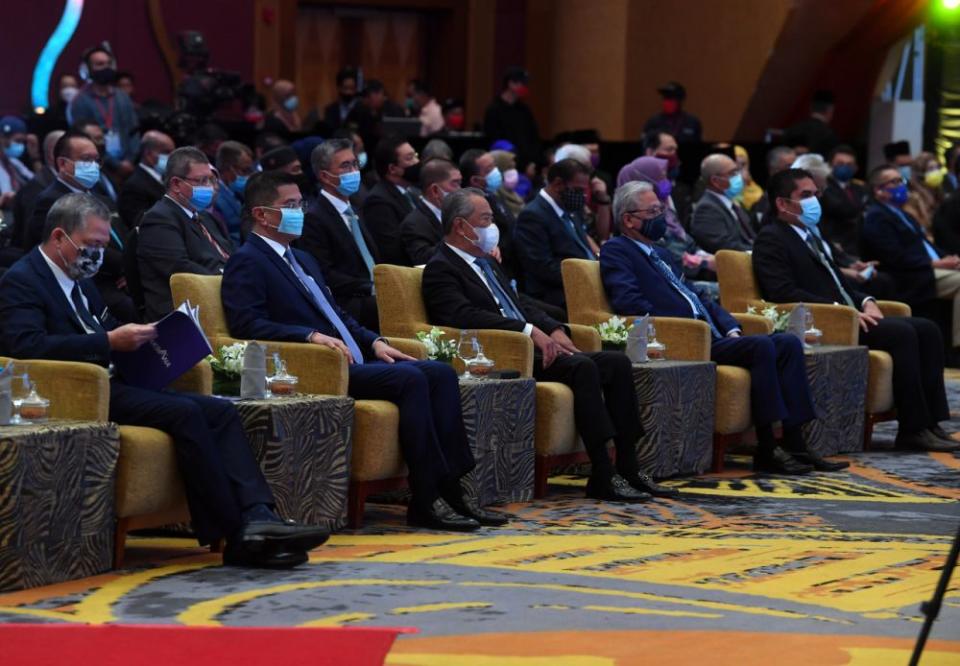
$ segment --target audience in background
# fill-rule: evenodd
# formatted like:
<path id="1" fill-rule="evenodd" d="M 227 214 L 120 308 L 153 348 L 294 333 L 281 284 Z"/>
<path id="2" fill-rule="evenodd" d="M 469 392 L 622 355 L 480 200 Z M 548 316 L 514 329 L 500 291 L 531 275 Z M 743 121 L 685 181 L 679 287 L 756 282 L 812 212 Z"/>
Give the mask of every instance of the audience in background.
<path id="1" fill-rule="evenodd" d="M 117 205 L 120 217 L 128 231 L 137 227 L 142 213 L 153 206 L 164 194 L 163 177 L 170 154 L 174 151 L 175 145 L 171 137 L 157 130 L 151 130 L 144 133 L 141 142 L 138 166 L 120 188 Z"/>
<path id="2" fill-rule="evenodd" d="M 705 187 L 704 194 L 696 204 L 690 224 L 690 231 L 699 246 L 711 254 L 724 249 L 745 251 L 751 249 L 755 235 L 749 215 L 734 199 L 743 191 L 744 183 L 741 171 L 732 158 L 720 153 L 714 153 L 704 158 L 701 164 L 700 175 Z"/>
<path id="3" fill-rule="evenodd" d="M 921 151 L 913 160 L 908 182 L 909 194 L 908 201 L 902 208 L 917 220 L 923 229 L 929 240 L 933 240 L 932 226 L 933 216 L 937 208 L 942 201 L 942 185 L 944 178 L 944 170 L 936 156 L 929 152 Z"/>
<path id="4" fill-rule="evenodd" d="M 783 141 L 787 146 L 791 146 L 799 153 L 815 153 L 827 156 L 837 143 L 836 137 L 830 125 L 834 111 L 834 94 L 829 91 L 818 91 L 814 95 L 810 108 L 810 115 L 804 120 L 790 127 L 784 132 Z"/>
<path id="5" fill-rule="evenodd" d="M 683 85 L 675 81 L 671 81 L 657 89 L 662 98 L 662 111 L 648 119 L 644 125 L 643 130 L 644 134 L 656 131 L 669 134 L 681 143 L 695 144 L 702 142 L 702 128 L 699 118 L 683 110 L 683 105 L 686 98 L 686 91 Z"/>
<path id="6" fill-rule="evenodd" d="M 500 93 L 487 107 L 484 117 L 484 134 L 492 140 L 508 140 L 516 147 L 518 165 L 523 172 L 532 177 L 534 166 L 541 154 L 541 146 L 539 128 L 531 110 L 524 100 L 529 94 L 529 73 L 520 67 L 509 67 L 504 75 Z"/>
<path id="7" fill-rule="evenodd" d="M 345 67 L 338 71 L 336 76 L 337 98 L 324 108 L 323 117 L 324 128 L 327 132 L 331 132 L 342 127 L 359 100 L 358 94 L 358 73 L 354 67 Z"/>
<path id="8" fill-rule="evenodd" d="M 424 265 L 434 255 L 443 235 L 441 221 L 441 208 L 445 199 L 453 192 L 461 188 L 461 172 L 455 164 L 445 159 L 435 158 L 424 163 L 420 173 L 420 193 L 413 210 L 406 216 L 401 224 L 400 234 L 410 265 Z"/>
<path id="9" fill-rule="evenodd" d="M 749 155 L 744 147 L 734 144 L 733 149 L 735 161 L 741 172 L 744 182 L 744 188 L 740 195 L 735 198 L 736 202 L 745 210 L 750 211 L 763 195 L 763 189 L 755 182 L 750 171 L 750 162 Z"/>
<path id="10" fill-rule="evenodd" d="M 219 186 L 213 210 L 219 217 L 221 222 L 226 226 L 227 232 L 235 246 L 239 246 L 242 239 L 242 217 L 243 195 L 246 183 L 254 171 L 254 153 L 244 144 L 234 141 L 226 141 L 219 146 L 216 157 L 216 166 L 219 178 Z"/>
<path id="11" fill-rule="evenodd" d="M 271 104 L 265 119 L 263 127 L 264 130 L 288 138 L 302 129 L 302 121 L 298 112 L 299 100 L 293 82 L 281 78 L 273 84 L 271 91 Z"/>
<path id="12" fill-rule="evenodd" d="M 415 195 L 411 187 L 419 181 L 421 164 L 417 153 L 405 138 L 394 136 L 387 136 L 378 143 L 375 152 L 375 164 L 380 181 L 372 187 L 363 205 L 361 215 L 379 250 L 381 262 L 403 265 L 410 265 L 399 233 L 402 220 L 414 209 Z"/>

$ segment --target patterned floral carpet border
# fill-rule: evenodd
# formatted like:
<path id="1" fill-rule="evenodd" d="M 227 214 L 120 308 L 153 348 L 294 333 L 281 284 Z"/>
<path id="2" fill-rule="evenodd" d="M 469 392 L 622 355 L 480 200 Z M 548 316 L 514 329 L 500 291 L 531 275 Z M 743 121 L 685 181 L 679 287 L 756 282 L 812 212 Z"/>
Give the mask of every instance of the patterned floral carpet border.
<path id="1" fill-rule="evenodd" d="M 131 569 L 54 586 L 0 595 L 0 622 L 176 623 L 206 626 L 412 626 L 420 631 L 397 642 L 388 664 L 547 666 L 602 666 L 618 664 L 720 664 L 905 664 L 922 621 L 919 604 L 931 596 L 951 542 L 960 527 L 960 458 L 953 455 L 889 451 L 896 425 L 881 424 L 874 438 L 878 451 L 846 456 L 854 465 L 844 473 L 797 478 L 753 476 L 746 457 L 734 458 L 725 474 L 670 481 L 684 492 L 682 500 L 619 506 L 582 499 L 582 477 L 556 477 L 548 500 L 504 507 L 517 517 L 508 528 L 465 535 L 410 531 L 402 525 L 403 507 L 372 504 L 364 531 L 340 533 L 312 554 L 310 564 L 290 572 L 245 571 L 218 567 L 219 558 L 177 539 L 134 539 L 128 549 Z M 960 574 L 955 574 L 922 664 L 960 665 Z M 960 383 L 950 382 L 951 405 L 960 406 Z M 949 430 L 960 431 L 960 419 Z"/>

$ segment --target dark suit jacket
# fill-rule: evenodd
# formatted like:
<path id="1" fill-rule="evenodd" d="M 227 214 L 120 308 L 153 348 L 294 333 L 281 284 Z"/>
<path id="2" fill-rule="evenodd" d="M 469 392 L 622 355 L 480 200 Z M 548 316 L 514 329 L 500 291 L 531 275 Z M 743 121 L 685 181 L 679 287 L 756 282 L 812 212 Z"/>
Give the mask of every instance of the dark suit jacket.
<path id="1" fill-rule="evenodd" d="M 150 208 L 164 196 L 165 192 L 164 186 L 142 167 L 138 166 L 125 182 L 118 195 L 118 208 L 120 216 L 128 231 L 136 227 L 142 213 Z"/>
<path id="2" fill-rule="evenodd" d="M 891 274 L 895 281 L 898 299 L 914 306 L 936 298 L 935 278 L 931 260 L 924 246 L 922 232 L 918 224 L 908 214 L 903 213 L 912 223 L 912 228 L 905 225 L 899 216 L 880 203 L 873 203 L 866 208 L 861 241 L 864 259 L 878 260 L 882 269 Z"/>
<path id="3" fill-rule="evenodd" d="M 570 258 L 584 259 L 585 255 L 551 205 L 538 193 L 522 210 L 516 220 L 515 239 L 524 274 L 526 292 L 536 298 L 561 307 L 565 305 L 560 265 L 563 259 Z M 574 213 L 573 217 L 580 230 L 580 238 L 586 244 L 586 230 L 580 213 Z"/>
<path id="4" fill-rule="evenodd" d="M 245 243 L 227 262 L 222 283 L 221 296 L 230 334 L 243 339 L 251 339 L 302 342 L 314 331 L 336 338 L 341 337 L 284 259 L 256 234 L 251 234 Z M 365 359 L 373 359 L 372 345 L 378 338 L 377 334 L 362 327 L 347 313 L 338 307 L 324 280 L 320 266 L 311 255 L 295 248 L 294 255 L 302 268 L 326 294 L 363 353 Z"/>
<path id="5" fill-rule="evenodd" d="M 416 208 L 403 219 L 400 229 L 400 234 L 409 265 L 419 265 L 426 264 L 434 254 L 443 237 L 441 222 L 437 219 L 435 215 L 423 202 L 418 199 Z"/>
<path id="6" fill-rule="evenodd" d="M 47 215 L 51 207 L 61 196 L 71 193 L 70 189 L 59 180 L 55 178 L 38 196 L 32 210 L 29 223 L 24 227 L 24 249 L 29 249 L 41 243 Z M 111 212 L 116 211 L 116 206 L 109 197 L 101 195 L 94 190 L 89 193 L 96 197 L 108 207 Z"/>
<path id="7" fill-rule="evenodd" d="M 49 267 L 37 248 L 33 248 L 10 268 L 0 280 L 0 320 L 4 321 L 0 329 L 0 353 L 19 359 L 40 359 L 87 362 L 105 366 L 109 364 L 110 351 L 106 332 L 87 334 Z M 88 301 L 88 308 L 108 331 L 117 323 L 109 316 L 103 316 L 105 305 L 91 280 L 82 280 L 80 286 Z"/>
<path id="8" fill-rule="evenodd" d="M 206 275 L 219 275 L 226 262 L 206 238 L 196 223 L 189 219 L 179 205 L 167 197 L 163 198 L 143 214 L 139 227 L 139 235 L 137 245 L 137 256 L 140 267 L 140 278 L 144 293 L 146 319 L 154 322 L 174 309 L 169 283 L 171 275 L 178 273 L 190 273 Z M 206 214 L 200 214 L 200 221 L 222 248 L 228 253 L 232 251 L 232 243 L 220 230 L 219 225 Z"/>
<path id="9" fill-rule="evenodd" d="M 690 303 L 667 280 L 654 265 L 650 258 L 629 238 L 619 235 L 603 245 L 600 257 L 600 268 L 605 291 L 615 313 L 623 315 L 645 315 L 694 318 Z M 740 327 L 736 320 L 718 304 L 700 299 L 722 335 Z M 682 274 L 666 249 L 653 245 L 653 251 L 682 279 Z M 687 284 L 691 291 L 697 292 L 691 285 Z"/>
<path id="10" fill-rule="evenodd" d="M 422 287 L 423 298 L 431 323 L 465 329 L 491 329 L 523 331 L 525 324 L 517 320 L 504 317 L 491 292 L 470 266 L 445 244 L 441 244 L 427 264 L 423 274 Z M 561 327 L 562 323 L 547 315 L 529 298 L 516 292 L 510 285 L 506 276 L 494 260 L 486 259 L 493 267 L 501 287 L 510 295 L 528 322 L 547 333 Z"/>
<path id="11" fill-rule="evenodd" d="M 810 152 L 826 156 L 837 143 L 836 135 L 828 124 L 817 118 L 809 117 L 784 130 L 783 143 L 789 146 L 806 146 Z"/>
<path id="12" fill-rule="evenodd" d="M 960 254 L 960 191 L 954 191 L 941 204 L 935 214 L 932 224 L 934 236 L 938 248 L 948 254 Z"/>
<path id="13" fill-rule="evenodd" d="M 755 242 L 752 257 L 753 269 L 764 299 L 778 303 L 797 302 L 820 303 L 845 303 L 828 271 L 809 247 L 789 224 L 778 219 L 763 226 Z M 831 262 L 836 274 L 844 288 L 859 309 L 867 294 L 862 293 L 846 279 L 835 262 Z"/>
<path id="14" fill-rule="evenodd" d="M 398 189 L 395 185 L 387 181 L 380 181 L 372 189 L 364 202 L 361 217 L 374 240 L 380 254 L 380 262 L 407 266 L 411 265 L 407 257 L 400 235 L 401 222 L 413 209 L 412 204 Z"/>
<path id="15" fill-rule="evenodd" d="M 311 254 L 320 265 L 328 286 L 339 301 L 358 296 L 369 296 L 372 292 L 372 281 L 357 244 L 339 213 L 330 201 L 320 193 L 314 200 L 305 216 L 303 234 L 294 246 Z M 376 244 L 361 218 L 360 222 L 361 232 L 376 264 L 379 256 Z"/>
<path id="16" fill-rule="evenodd" d="M 711 254 L 723 249 L 727 249 L 743 251 L 750 250 L 752 245 L 752 236 L 744 230 L 742 221 L 737 218 L 719 199 L 709 192 L 704 192 L 697 203 L 692 215 L 690 226 L 690 231 L 700 247 Z"/>
<path id="17" fill-rule="evenodd" d="M 12 245 L 28 249 L 24 246 L 26 230 L 30 225 L 33 209 L 39 196 L 56 178 L 56 174 L 48 167 L 44 167 L 35 177 L 22 185 L 15 195 L 13 205 L 13 225 L 9 232 Z"/>
<path id="18" fill-rule="evenodd" d="M 825 239 L 832 244 L 838 244 L 847 253 L 854 256 L 860 256 L 860 245 L 859 241 L 862 224 L 862 215 L 868 199 L 867 189 L 861 183 L 851 182 L 844 187 L 831 176 L 827 181 L 827 185 L 820 197 L 822 212 L 820 227 Z"/>
<path id="19" fill-rule="evenodd" d="M 499 247 L 502 261 L 500 265 L 504 272 L 511 278 L 517 278 L 519 282 L 523 282 L 521 266 L 518 258 L 515 238 L 516 220 L 514 215 L 497 194 L 486 193 L 485 197 L 494 215 L 494 222 L 498 227 L 500 235 Z"/>

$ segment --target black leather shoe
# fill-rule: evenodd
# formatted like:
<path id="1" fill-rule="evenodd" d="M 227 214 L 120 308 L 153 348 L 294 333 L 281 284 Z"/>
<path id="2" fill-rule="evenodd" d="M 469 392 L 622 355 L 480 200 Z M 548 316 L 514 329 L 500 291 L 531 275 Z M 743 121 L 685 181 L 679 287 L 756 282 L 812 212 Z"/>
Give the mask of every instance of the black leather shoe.
<path id="1" fill-rule="evenodd" d="M 643 474 L 638 474 L 631 476 L 624 476 L 631 487 L 643 493 L 646 493 L 654 497 L 662 498 L 675 499 L 680 497 L 680 492 L 673 488 L 656 483 L 649 475 Z"/>
<path id="2" fill-rule="evenodd" d="M 223 551 L 223 566 L 275 569 L 289 569 L 305 563 L 309 560 L 306 552 L 281 550 L 274 552 L 254 552 L 245 547 L 242 542 L 234 541 L 228 541 Z"/>
<path id="3" fill-rule="evenodd" d="M 960 442 L 952 437 L 937 424 L 929 429 L 930 433 L 931 433 L 937 438 L 950 444 L 956 445 L 960 446 Z"/>
<path id="4" fill-rule="evenodd" d="M 504 514 L 487 510 L 463 498 L 460 502 L 448 501 L 448 503 L 453 510 L 460 515 L 474 519 L 482 526 L 497 527 L 507 525 L 511 517 Z"/>
<path id="5" fill-rule="evenodd" d="M 632 486 L 620 475 L 614 474 L 611 478 L 602 480 L 593 478 L 588 479 L 586 491 L 586 497 L 600 500 L 616 502 L 642 502 L 651 499 L 651 495 L 636 489 Z"/>
<path id="6" fill-rule="evenodd" d="M 480 528 L 481 524 L 472 517 L 464 516 L 457 512 L 442 498 L 437 498 L 428 509 L 417 508 L 413 503 L 408 507 L 407 518 L 407 524 L 411 526 L 422 527 L 433 529 L 465 532 L 474 531 Z"/>
<path id="7" fill-rule="evenodd" d="M 924 430 L 916 433 L 898 433 L 895 442 L 895 448 L 901 448 L 937 452 L 947 452 L 960 450 L 960 442 L 951 441 L 946 441 L 938 437 L 931 431 Z"/>
<path id="8" fill-rule="evenodd" d="M 754 457 L 753 467 L 755 471 L 779 474 L 798 475 L 806 474 L 814 470 L 813 466 L 799 462 L 780 446 L 776 446 L 770 449 L 761 449 Z"/>
<path id="9" fill-rule="evenodd" d="M 849 467 L 850 463 L 846 461 L 830 461 L 815 453 L 811 452 L 790 452 L 790 455 L 794 457 L 798 462 L 812 465 L 815 471 L 832 472 L 839 471 Z"/>
<path id="10" fill-rule="evenodd" d="M 248 523 L 243 527 L 239 536 L 239 540 L 247 550 L 254 552 L 277 551 L 286 551 L 291 552 L 308 551 L 326 542 L 329 537 L 328 531 L 322 528 L 312 526 L 300 525 L 292 521 L 276 522 L 257 521 Z"/>

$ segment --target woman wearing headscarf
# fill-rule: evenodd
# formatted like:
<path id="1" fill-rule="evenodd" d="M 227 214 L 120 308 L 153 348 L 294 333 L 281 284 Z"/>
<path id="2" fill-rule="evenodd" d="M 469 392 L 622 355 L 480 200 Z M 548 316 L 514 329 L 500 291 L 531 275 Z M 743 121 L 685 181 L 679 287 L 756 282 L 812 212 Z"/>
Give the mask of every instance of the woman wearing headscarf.
<path id="1" fill-rule="evenodd" d="M 749 169 L 750 164 L 749 155 L 744 147 L 738 145 L 734 145 L 734 154 L 737 165 L 740 168 L 744 183 L 743 191 L 736 197 L 737 203 L 741 205 L 745 210 L 750 210 L 762 197 L 764 193 L 763 190 L 753 179 Z"/>
<path id="2" fill-rule="evenodd" d="M 935 155 L 931 152 L 923 151 L 915 159 L 911 167 L 911 177 L 909 183 L 909 199 L 902 209 L 919 222 L 929 240 L 933 241 L 932 223 L 934 214 L 943 198 L 942 187 L 945 171 Z"/>
<path id="3" fill-rule="evenodd" d="M 503 175 L 503 184 L 498 190 L 498 195 L 505 206 L 516 217 L 524 207 L 525 201 L 516 191 L 519 184 L 519 175 L 516 165 L 516 158 L 514 153 L 503 150 L 492 150 L 491 154 L 497 167 Z"/>
<path id="4" fill-rule="evenodd" d="M 697 283 L 704 295 L 717 299 L 719 294 L 714 256 L 699 248 L 691 235 L 686 232 L 680 222 L 671 197 L 672 185 L 667 176 L 668 170 L 668 160 L 650 156 L 644 156 L 636 159 L 623 167 L 618 174 L 617 185 L 619 187 L 628 182 L 639 181 L 651 183 L 664 209 L 667 225 L 666 234 L 658 243 L 668 250 L 682 267 L 685 277 Z"/>

